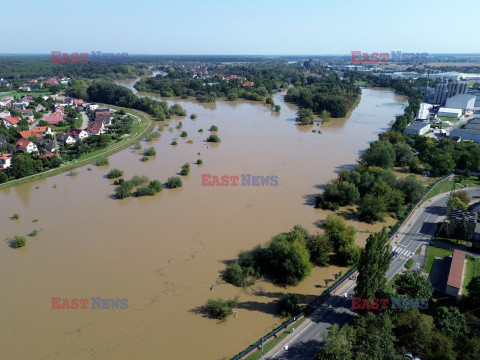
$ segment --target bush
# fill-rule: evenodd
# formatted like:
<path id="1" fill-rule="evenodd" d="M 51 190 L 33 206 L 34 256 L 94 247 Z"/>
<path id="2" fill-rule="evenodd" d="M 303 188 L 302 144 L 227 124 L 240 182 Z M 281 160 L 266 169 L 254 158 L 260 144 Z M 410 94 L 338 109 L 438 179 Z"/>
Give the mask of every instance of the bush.
<path id="1" fill-rule="evenodd" d="M 198 132 L 201 133 L 203 132 L 203 129 L 199 129 Z"/>
<path id="2" fill-rule="evenodd" d="M 197 160 L 197 165 L 199 165 L 203 164 L 203 161 L 200 159 Z"/>
<path id="3" fill-rule="evenodd" d="M 207 138 L 207 142 L 210 142 L 217 143 L 221 142 L 220 138 L 216 135 L 211 135 Z"/>
<path id="4" fill-rule="evenodd" d="M 33 229 L 29 235 L 30 237 L 34 237 L 38 235 L 38 233 L 42 230 L 36 229 L 34 229 L 34 231 Z"/>
<path id="5" fill-rule="evenodd" d="M 177 188 L 182 186 L 183 184 L 181 178 L 177 176 L 173 177 L 168 178 L 167 183 L 166 181 L 166 186 L 171 189 Z"/>
<path id="6" fill-rule="evenodd" d="M 187 137 L 187 135 L 188 135 L 186 131 L 182 131 L 181 136 L 182 137 Z"/>
<path id="7" fill-rule="evenodd" d="M 117 178 L 123 176 L 124 172 L 122 170 L 115 168 L 114 168 L 107 173 L 107 177 L 108 179 L 112 179 Z"/>
<path id="8" fill-rule="evenodd" d="M 149 160 L 149 157 L 147 156 L 142 156 L 140 160 L 141 162 L 145 162 Z"/>
<path id="9" fill-rule="evenodd" d="M 229 283 L 236 286 L 241 287 L 252 285 L 255 281 L 253 277 L 254 273 L 253 268 L 246 267 L 246 268 L 239 265 L 237 261 L 228 266 L 223 275 L 224 280 Z"/>
<path id="10" fill-rule="evenodd" d="M 15 212 L 12 217 L 13 220 L 19 220 L 20 218 L 20 214 L 19 214 Z"/>
<path id="11" fill-rule="evenodd" d="M 161 182 L 158 180 L 154 180 L 149 183 L 149 187 L 155 191 L 157 193 L 161 191 L 162 191 L 163 187 Z"/>
<path id="12" fill-rule="evenodd" d="M 145 156 L 155 156 L 156 154 L 156 149 L 155 151 L 154 147 L 151 147 L 147 149 L 144 153 Z"/>
<path id="13" fill-rule="evenodd" d="M 0 172 L 0 184 L 4 183 L 8 181 L 8 176 L 4 173 L 6 172 Z"/>
<path id="14" fill-rule="evenodd" d="M 13 239 L 10 240 L 10 246 L 14 248 L 19 248 L 25 246 L 27 240 L 26 237 L 16 235 Z"/>
<path id="15" fill-rule="evenodd" d="M 210 131 L 218 131 L 218 127 L 214 125 L 212 125 L 209 130 Z"/>
<path id="16" fill-rule="evenodd" d="M 131 196 L 132 194 L 132 190 L 134 189 L 135 185 L 130 181 L 125 181 L 116 189 L 116 193 L 115 195 L 117 199 L 123 199 Z"/>
<path id="17" fill-rule="evenodd" d="M 188 175 L 190 170 L 190 165 L 189 163 L 185 163 L 182 167 L 180 174 L 184 176 Z"/>
<path id="18" fill-rule="evenodd" d="M 131 183 L 135 186 L 137 186 L 145 184 L 149 182 L 149 180 L 147 176 L 141 175 L 136 175 L 131 178 L 133 179 L 130 179 L 130 183 Z"/>
<path id="19" fill-rule="evenodd" d="M 233 314 L 233 309 L 238 306 L 238 296 L 233 299 L 229 300 L 224 300 L 220 298 L 214 299 L 208 299 L 206 306 L 206 310 L 209 317 L 223 321 L 225 321 L 227 317 Z"/>
<path id="20" fill-rule="evenodd" d="M 145 187 L 140 187 L 136 190 L 135 194 L 137 197 L 146 196 L 152 196 L 156 194 L 156 192 L 148 186 L 143 186 Z"/>
<path id="21" fill-rule="evenodd" d="M 109 165 L 109 161 L 107 157 L 103 157 L 98 160 L 97 159 L 96 165 L 99 166 L 104 166 Z"/>
<path id="22" fill-rule="evenodd" d="M 176 127 L 177 129 L 181 129 L 183 125 L 182 121 L 181 123 L 180 121 Z"/>
<path id="23" fill-rule="evenodd" d="M 190 118 L 193 120 L 195 120 L 197 117 L 197 115 L 195 114 L 191 114 Z"/>
<path id="24" fill-rule="evenodd" d="M 138 142 L 134 144 L 133 148 L 136 149 L 141 149 L 142 147 L 140 143 Z"/>
<path id="25" fill-rule="evenodd" d="M 284 317 L 290 317 L 294 316 L 298 314 L 300 310 L 298 305 L 298 301 L 296 296 L 292 294 L 285 294 L 279 301 L 277 305 L 277 310 L 280 315 Z"/>
<path id="26" fill-rule="evenodd" d="M 177 145 L 177 141 L 175 140 L 173 140 L 171 144 L 172 145 Z"/>

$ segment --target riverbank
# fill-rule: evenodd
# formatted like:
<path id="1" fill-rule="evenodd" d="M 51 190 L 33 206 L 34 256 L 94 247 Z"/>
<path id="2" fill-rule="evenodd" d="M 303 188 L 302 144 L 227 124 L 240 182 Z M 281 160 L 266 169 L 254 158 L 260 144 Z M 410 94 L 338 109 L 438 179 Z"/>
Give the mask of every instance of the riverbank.
<path id="1" fill-rule="evenodd" d="M 113 144 L 107 147 L 85 155 L 74 161 L 63 163 L 60 167 L 22 178 L 9 181 L 0 185 L 0 190 L 4 190 L 13 187 L 29 183 L 40 180 L 79 168 L 89 164 L 103 157 L 109 156 L 118 152 L 130 146 L 146 137 L 155 128 L 155 123 L 148 114 L 137 110 L 105 104 L 100 104 L 103 106 L 107 106 L 113 109 L 122 110 L 139 120 L 132 128 L 132 133 L 120 141 Z"/>

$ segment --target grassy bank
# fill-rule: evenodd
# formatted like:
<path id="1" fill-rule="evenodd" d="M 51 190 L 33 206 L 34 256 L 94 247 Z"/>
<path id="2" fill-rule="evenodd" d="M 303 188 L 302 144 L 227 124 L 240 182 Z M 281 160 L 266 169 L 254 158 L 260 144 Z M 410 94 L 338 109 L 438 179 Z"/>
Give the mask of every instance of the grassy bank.
<path id="1" fill-rule="evenodd" d="M 150 116 L 143 112 L 137 110 L 110 105 L 102 104 L 111 108 L 119 110 L 123 109 L 127 113 L 135 116 L 140 119 L 140 123 L 134 123 L 132 129 L 132 133 L 121 140 L 112 144 L 107 147 L 85 155 L 76 160 L 64 163 L 60 167 L 19 179 L 13 180 L 3 184 L 0 184 L 0 190 L 1 190 L 39 180 L 60 174 L 83 166 L 93 162 L 102 157 L 109 156 L 131 146 L 145 137 L 155 128 L 155 123 Z"/>
<path id="2" fill-rule="evenodd" d="M 35 97 L 40 96 L 51 95 L 51 92 L 47 91 L 37 91 L 39 92 L 33 91 L 29 92 L 25 91 L 13 91 L 11 92 L 10 92 L 3 94 L 0 95 L 0 99 L 6 97 L 10 96 L 14 97 L 18 97 L 20 98 L 24 96 L 25 95 L 32 95 Z"/>

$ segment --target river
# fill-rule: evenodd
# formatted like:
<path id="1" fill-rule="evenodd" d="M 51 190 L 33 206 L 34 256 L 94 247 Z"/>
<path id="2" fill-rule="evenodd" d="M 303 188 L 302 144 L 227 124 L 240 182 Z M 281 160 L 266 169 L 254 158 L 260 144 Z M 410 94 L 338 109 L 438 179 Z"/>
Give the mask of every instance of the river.
<path id="1" fill-rule="evenodd" d="M 37 237 L 29 237 L 25 248 L 13 250 L 4 242 L 0 255 L 0 346 L 3 359 L 214 359 L 229 358 L 282 322 L 275 314 L 276 301 L 286 292 L 298 294 L 304 304 L 323 291 L 325 278 L 333 278 L 340 268 L 314 269 L 312 276 L 296 287 L 283 289 L 261 281 L 245 291 L 219 281 L 219 274 L 240 249 L 249 249 L 298 223 L 315 234 L 328 213 L 311 207 L 312 198 L 341 167 L 355 164 L 360 152 L 403 111 L 406 99 L 388 90 L 362 89 L 362 100 L 348 119 L 335 120 L 320 126 L 297 126 L 294 122 L 296 107 L 283 102 L 283 94 L 275 94 L 274 101 L 282 107 L 280 114 L 274 114 L 263 104 L 245 101 L 200 104 L 193 101 L 176 99 L 188 112 L 199 115 L 194 122 L 188 117 L 181 119 L 188 138 L 182 139 L 175 127 L 179 119 L 171 120 L 159 139 L 141 145 L 155 147 L 157 154 L 153 160 L 141 162 L 141 150 L 127 149 L 111 156 L 109 167 L 84 166 L 76 175 L 63 174 L 0 192 L 0 238 L 29 234 L 34 229 L 42 229 Z M 165 190 L 153 197 L 113 200 L 114 186 L 105 176 L 109 169 L 116 167 L 124 170 L 126 179 L 137 174 L 164 180 L 178 173 L 184 162 L 191 162 L 191 170 L 181 189 Z M 280 183 L 275 187 L 201 187 L 201 173 L 216 175 L 277 175 Z M 128 298 L 128 309 L 51 310 L 51 297 L 70 298 Z M 195 311 L 210 298 L 239 296 L 238 314 L 222 325 L 203 317 Z M 390 222 L 371 227 L 356 221 L 345 211 L 348 222 L 358 229 L 357 242 L 362 245 L 369 233 Z M 210 125 L 217 125 L 222 143 L 213 146 L 205 142 Z M 19 220 L 9 219 L 15 211 L 22 216 Z M 176 136 L 179 140 L 177 146 L 169 145 Z M 204 161 L 202 166 L 194 164 L 198 157 Z M 130 88 L 134 82 L 121 82 Z"/>

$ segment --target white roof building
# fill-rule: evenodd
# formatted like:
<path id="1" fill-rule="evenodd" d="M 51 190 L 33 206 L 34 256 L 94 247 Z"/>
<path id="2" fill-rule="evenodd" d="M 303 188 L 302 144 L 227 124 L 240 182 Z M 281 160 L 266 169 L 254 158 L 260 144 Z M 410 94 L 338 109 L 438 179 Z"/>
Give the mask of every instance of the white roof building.
<path id="1" fill-rule="evenodd" d="M 403 133 L 405 135 L 423 135 L 430 130 L 430 126 L 429 122 L 416 121 L 411 124 L 407 126 Z"/>
<path id="2" fill-rule="evenodd" d="M 445 117 L 458 118 L 462 115 L 462 110 L 457 108 L 449 108 L 443 107 L 439 109 L 438 112 L 437 116 L 441 117 Z"/>

